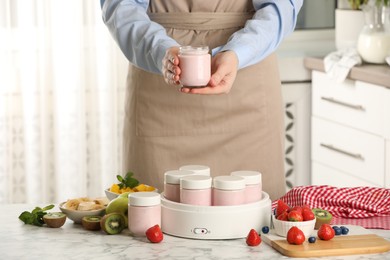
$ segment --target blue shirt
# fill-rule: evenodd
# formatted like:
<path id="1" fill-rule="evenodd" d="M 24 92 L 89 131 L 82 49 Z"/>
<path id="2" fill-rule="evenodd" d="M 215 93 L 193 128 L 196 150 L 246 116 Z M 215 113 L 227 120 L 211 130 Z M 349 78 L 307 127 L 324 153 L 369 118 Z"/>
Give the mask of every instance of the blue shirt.
<path id="1" fill-rule="evenodd" d="M 175 40 L 167 36 L 165 29 L 160 25 L 150 20 L 147 14 L 149 0 L 101 0 L 103 21 L 107 26 L 111 34 L 128 60 L 136 66 L 151 72 L 157 73 L 161 73 L 162 61 L 166 50 L 171 47 L 180 45 Z M 252 19 L 248 21 L 243 29 L 239 30 L 233 34 L 225 45 L 217 47 L 212 50 L 212 56 L 221 51 L 232 50 L 237 54 L 239 61 L 239 69 L 257 63 L 276 50 L 281 41 L 294 30 L 298 13 L 303 3 L 303 0 L 253 0 L 253 4 L 256 11 Z"/>

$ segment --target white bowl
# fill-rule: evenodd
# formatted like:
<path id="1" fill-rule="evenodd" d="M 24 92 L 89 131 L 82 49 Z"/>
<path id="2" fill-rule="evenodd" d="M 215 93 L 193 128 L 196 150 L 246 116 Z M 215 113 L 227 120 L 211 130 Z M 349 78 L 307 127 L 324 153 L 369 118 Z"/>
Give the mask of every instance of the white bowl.
<path id="1" fill-rule="evenodd" d="M 278 220 L 273 214 L 272 217 L 272 221 L 274 228 L 276 234 L 283 237 L 287 237 L 287 234 L 290 228 L 294 226 L 298 227 L 304 234 L 306 239 L 310 237 L 313 233 L 316 220 L 316 219 L 308 221 L 302 221 L 298 222 L 290 221 L 286 221 Z"/>
<path id="2" fill-rule="evenodd" d="M 62 206 L 67 202 L 63 202 L 59 204 L 60 211 L 61 210 L 65 215 L 66 213 L 67 218 L 71 219 L 72 220 L 76 223 L 81 223 L 83 217 L 86 216 L 103 216 L 105 213 L 105 208 L 96 210 L 80 211 L 82 210 L 74 210 L 68 209 Z"/>
<path id="3" fill-rule="evenodd" d="M 109 187 L 108 189 L 104 190 L 107 198 L 110 200 L 112 200 L 118 197 L 120 194 L 115 193 L 110 191 Z M 158 189 L 154 189 L 156 190 L 150 191 L 151 192 L 158 192 Z"/>

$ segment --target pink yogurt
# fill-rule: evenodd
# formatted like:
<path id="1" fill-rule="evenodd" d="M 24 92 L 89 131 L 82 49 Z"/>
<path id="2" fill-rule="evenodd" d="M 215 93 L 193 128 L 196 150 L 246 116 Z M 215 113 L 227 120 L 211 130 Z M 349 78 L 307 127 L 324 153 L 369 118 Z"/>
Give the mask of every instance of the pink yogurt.
<path id="1" fill-rule="evenodd" d="M 211 55 L 208 53 L 209 49 L 207 46 L 198 47 L 186 46 L 182 46 L 179 50 L 179 66 L 181 70 L 180 78 L 180 82 L 183 86 L 194 87 L 199 87 L 206 86 L 210 80 L 211 72 Z"/>
<path id="2" fill-rule="evenodd" d="M 135 192 L 129 194 L 128 217 L 128 227 L 131 233 L 135 236 L 145 236 L 146 230 L 153 226 L 157 224 L 161 226 L 161 198 L 159 193 L 153 192 Z"/>
<path id="3" fill-rule="evenodd" d="M 259 201 L 262 199 L 262 176 L 260 172 L 256 171 L 249 171 L 244 170 L 240 171 L 235 171 L 230 174 L 233 176 L 239 176 L 244 178 L 246 183 L 245 193 L 246 203 L 251 203 Z"/>
<path id="4" fill-rule="evenodd" d="M 212 201 L 211 197 L 212 193 L 211 191 L 212 179 L 210 176 L 200 175 L 189 175 L 191 176 L 186 176 L 180 179 L 180 202 L 184 204 L 198 205 L 205 206 L 212 206 Z"/>
<path id="5" fill-rule="evenodd" d="M 183 177 L 190 175 L 194 175 L 195 173 L 191 171 L 183 170 L 171 170 L 164 173 L 164 197 L 169 200 L 172 201 L 176 202 L 180 202 L 180 179 Z"/>
<path id="6" fill-rule="evenodd" d="M 244 178 L 239 176 L 219 176 L 214 178 L 213 183 L 213 206 L 223 206 L 238 205 L 245 204 L 245 190 L 246 186 Z"/>

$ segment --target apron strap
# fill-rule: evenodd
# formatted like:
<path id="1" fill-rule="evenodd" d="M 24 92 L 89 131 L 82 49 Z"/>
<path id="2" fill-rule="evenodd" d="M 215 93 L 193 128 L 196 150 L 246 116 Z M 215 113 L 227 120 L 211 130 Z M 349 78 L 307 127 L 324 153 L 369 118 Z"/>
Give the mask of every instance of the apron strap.
<path id="1" fill-rule="evenodd" d="M 215 30 L 235 28 L 244 26 L 247 20 L 251 19 L 255 13 L 239 13 L 235 12 L 217 13 L 202 12 L 188 13 L 175 12 L 171 13 L 148 13 L 151 20 L 160 24 L 164 27 L 172 29 L 195 30 L 199 31 L 204 30 Z"/>

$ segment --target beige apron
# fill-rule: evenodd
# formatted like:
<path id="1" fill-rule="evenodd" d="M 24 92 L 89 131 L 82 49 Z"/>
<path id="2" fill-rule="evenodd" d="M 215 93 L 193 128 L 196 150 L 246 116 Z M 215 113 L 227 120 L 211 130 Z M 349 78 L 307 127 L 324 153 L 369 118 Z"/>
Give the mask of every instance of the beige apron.
<path id="1" fill-rule="evenodd" d="M 189 164 L 198 164 L 210 166 L 212 176 L 227 175 L 236 170 L 256 170 L 262 172 L 263 190 L 270 194 L 273 200 L 285 194 L 285 180 L 283 162 L 284 139 L 282 115 L 283 115 L 281 89 L 276 56 L 272 54 L 260 63 L 240 70 L 230 93 L 221 95 L 196 95 L 180 93 L 176 88 L 165 84 L 162 76 L 146 72 L 133 66 L 129 68 L 124 131 L 124 171 L 132 171 L 141 182 L 155 186 L 162 192 L 163 186 L 164 172 Z M 167 0 L 165 1 L 151 1 L 149 8 L 150 18 L 164 26 L 168 34 L 182 45 L 207 45 L 211 48 L 222 45 L 226 42 L 231 34 L 244 26 L 246 20 L 254 14 L 251 0 Z"/>

